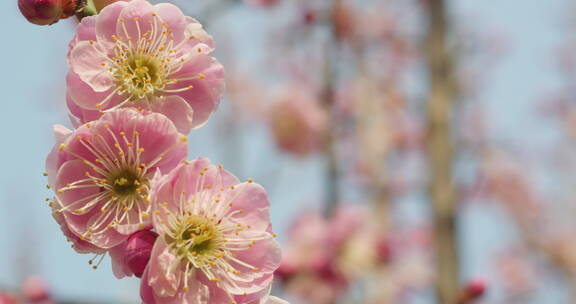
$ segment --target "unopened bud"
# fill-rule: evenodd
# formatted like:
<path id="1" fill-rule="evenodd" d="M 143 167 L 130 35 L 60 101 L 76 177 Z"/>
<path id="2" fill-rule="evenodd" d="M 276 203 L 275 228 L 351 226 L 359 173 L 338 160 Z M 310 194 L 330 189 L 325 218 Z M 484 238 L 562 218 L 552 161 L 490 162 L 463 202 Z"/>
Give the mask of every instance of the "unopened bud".
<path id="1" fill-rule="evenodd" d="M 74 15 L 76 4 L 76 0 L 18 0 L 18 6 L 23 16 L 31 23 L 39 25 L 50 25 L 55 23 L 61 19 Z"/>
<path id="2" fill-rule="evenodd" d="M 134 274 L 139 279 L 142 275 L 148 263 L 154 243 L 158 235 L 156 233 L 149 230 L 142 230 L 131 235 L 126 242 L 125 253 L 124 259 L 126 264 Z"/>
<path id="3" fill-rule="evenodd" d="M 461 292 L 460 298 L 458 304 L 464 304 L 471 303 L 476 300 L 483 296 L 486 290 L 486 284 L 484 280 L 477 279 L 469 282 L 465 285 Z"/>

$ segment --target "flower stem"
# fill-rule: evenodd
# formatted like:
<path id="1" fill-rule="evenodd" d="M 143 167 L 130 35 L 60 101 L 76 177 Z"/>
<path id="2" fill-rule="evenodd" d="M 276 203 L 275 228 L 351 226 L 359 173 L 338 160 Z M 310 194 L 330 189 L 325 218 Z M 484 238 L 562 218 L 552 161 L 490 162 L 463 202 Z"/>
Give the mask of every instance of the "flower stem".
<path id="1" fill-rule="evenodd" d="M 98 12 L 93 2 L 93 0 L 79 0 L 77 5 L 76 12 L 76 16 L 80 22 L 84 17 L 90 16 L 95 16 Z"/>

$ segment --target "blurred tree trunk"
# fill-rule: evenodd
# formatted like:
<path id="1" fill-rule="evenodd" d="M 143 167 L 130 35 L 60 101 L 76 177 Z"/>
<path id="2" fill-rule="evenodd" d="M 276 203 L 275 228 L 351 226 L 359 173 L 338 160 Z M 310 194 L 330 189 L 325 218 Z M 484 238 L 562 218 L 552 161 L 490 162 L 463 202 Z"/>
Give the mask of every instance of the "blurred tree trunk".
<path id="1" fill-rule="evenodd" d="M 452 116 L 454 103 L 457 96 L 454 62 L 448 42 L 449 26 L 446 14 L 446 0 L 427 0 L 425 4 L 428 21 L 428 30 L 425 42 L 425 49 L 428 72 L 429 92 L 427 104 L 427 113 L 428 133 L 426 139 L 426 143 L 430 172 L 429 192 L 433 211 L 436 269 L 436 282 L 437 302 L 443 304 L 451 304 L 456 303 L 459 290 L 459 262 L 457 240 L 456 218 L 457 200 L 453 177 L 453 168 L 454 150 L 452 138 L 453 122 Z"/>

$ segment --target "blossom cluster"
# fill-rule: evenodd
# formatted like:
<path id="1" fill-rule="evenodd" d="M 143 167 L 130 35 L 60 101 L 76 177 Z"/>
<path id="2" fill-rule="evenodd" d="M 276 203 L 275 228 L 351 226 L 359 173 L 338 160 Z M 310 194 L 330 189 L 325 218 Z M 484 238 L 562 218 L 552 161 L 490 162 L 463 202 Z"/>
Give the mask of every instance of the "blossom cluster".
<path id="1" fill-rule="evenodd" d="M 344 295 L 354 282 L 359 280 L 368 272 L 378 270 L 388 263 L 390 256 L 389 242 L 385 233 L 381 230 L 378 222 L 363 205 L 356 205 L 349 204 L 339 206 L 329 218 L 317 213 L 306 213 L 297 218 L 289 230 L 287 241 L 289 245 L 282 258 L 282 263 L 277 272 L 278 277 L 285 285 L 287 292 L 309 303 L 334 303 Z"/>
<path id="2" fill-rule="evenodd" d="M 215 47 L 213 39 L 195 19 L 184 15 L 177 6 L 166 3 L 153 5 L 145 0 L 111 1 L 98 14 L 82 18 L 68 49 L 67 104 L 74 130 L 58 125 L 54 129 L 56 143 L 46 159 L 46 176 L 55 196 L 49 200 L 53 216 L 76 252 L 96 255 L 89 263 L 96 269 L 107 253 L 111 258 L 114 275 L 118 278 L 133 276 L 141 278 L 141 297 L 144 304 L 163 303 L 263 303 L 286 303 L 270 294 L 274 271 L 280 266 L 281 252 L 271 227 L 268 196 L 264 188 L 250 180 L 242 182 L 221 166 L 213 165 L 206 157 L 187 161 L 188 133 L 204 125 L 217 108 L 224 91 L 224 68 L 211 54 Z"/>

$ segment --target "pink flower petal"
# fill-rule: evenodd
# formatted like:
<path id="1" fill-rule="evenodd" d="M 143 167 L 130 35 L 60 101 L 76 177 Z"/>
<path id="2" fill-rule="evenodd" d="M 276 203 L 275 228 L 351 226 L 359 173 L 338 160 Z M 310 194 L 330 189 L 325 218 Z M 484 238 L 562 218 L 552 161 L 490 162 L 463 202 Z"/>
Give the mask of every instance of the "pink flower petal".
<path id="1" fill-rule="evenodd" d="M 98 38 L 98 42 L 101 43 L 114 46 L 115 42 L 112 38 L 113 35 L 116 35 L 116 27 L 120 14 L 124 8 L 128 5 L 128 2 L 118 1 L 107 6 L 99 13 L 96 19 L 95 30 L 95 34 Z"/>
<path id="2" fill-rule="evenodd" d="M 139 0 L 128 2 L 128 4 L 120 13 L 116 27 L 116 36 L 135 40 L 139 39 L 141 35 L 150 30 L 152 32 L 161 32 L 163 28 L 162 25 L 163 21 L 157 16 L 156 7 L 151 4 L 147 1 Z"/>
<path id="3" fill-rule="evenodd" d="M 159 15 L 163 23 L 166 24 L 166 28 L 170 31 L 172 31 L 175 46 L 177 45 L 184 39 L 185 39 L 184 35 L 186 27 L 188 24 L 184 14 L 182 12 L 178 7 L 172 4 L 168 3 L 160 3 L 154 6 L 155 12 Z"/>
<path id="4" fill-rule="evenodd" d="M 91 87 L 95 92 L 103 92 L 107 91 L 112 87 L 114 80 L 112 76 L 109 72 L 106 67 L 101 66 L 101 63 L 106 63 L 108 59 L 103 50 L 98 50 L 99 46 L 93 42 L 85 41 L 80 41 L 73 49 L 70 56 L 70 63 L 73 71 L 78 74 L 79 78 Z"/>
<path id="5" fill-rule="evenodd" d="M 82 80 L 79 75 L 72 71 L 69 71 L 66 77 L 67 85 L 67 93 L 70 97 L 71 101 L 77 106 L 84 109 L 93 110 L 97 111 L 100 107 L 96 106 L 106 101 L 106 106 L 109 107 L 116 105 L 127 98 L 126 96 L 121 96 L 116 93 L 114 88 L 110 87 L 108 90 L 101 92 L 94 91 L 90 85 Z M 80 117 L 80 114 L 69 105 L 69 108 L 75 116 Z M 101 117 L 101 114 L 97 115 Z"/>
<path id="6" fill-rule="evenodd" d="M 179 132 L 184 134 L 188 134 L 192 130 L 193 122 L 193 110 L 190 106 L 185 100 L 178 96 L 174 95 L 163 98 L 159 98 L 155 100 L 150 108 L 152 111 L 160 113 L 164 115 L 170 119 L 175 125 Z"/>
<path id="7" fill-rule="evenodd" d="M 184 98 L 190 105 L 194 111 L 193 124 L 194 128 L 199 128 L 207 122 L 209 116 L 216 110 L 223 95 L 225 86 L 224 81 L 224 70 L 221 64 L 213 58 L 206 55 L 198 55 L 193 57 L 184 64 L 183 68 L 172 76 L 172 78 L 186 78 L 193 77 L 197 79 L 182 81 L 168 87 L 168 89 L 174 89 L 192 86 L 192 88 L 186 91 L 177 94 Z"/>
<path id="8" fill-rule="evenodd" d="M 151 286 L 155 294 L 159 297 L 171 297 L 175 295 L 180 284 L 180 274 L 171 268 L 171 264 L 175 262 L 176 257 L 167 250 L 166 244 L 162 239 L 158 239 L 153 248 L 147 271 L 148 271 L 147 281 L 142 283 L 146 283 Z"/>
<path id="9" fill-rule="evenodd" d="M 266 231 L 269 229 L 269 204 L 268 195 L 265 189 L 260 184 L 246 182 L 236 186 L 238 194 L 231 208 L 232 211 L 237 210 L 243 210 L 242 215 L 233 219 L 236 221 L 252 225 L 255 230 Z"/>

